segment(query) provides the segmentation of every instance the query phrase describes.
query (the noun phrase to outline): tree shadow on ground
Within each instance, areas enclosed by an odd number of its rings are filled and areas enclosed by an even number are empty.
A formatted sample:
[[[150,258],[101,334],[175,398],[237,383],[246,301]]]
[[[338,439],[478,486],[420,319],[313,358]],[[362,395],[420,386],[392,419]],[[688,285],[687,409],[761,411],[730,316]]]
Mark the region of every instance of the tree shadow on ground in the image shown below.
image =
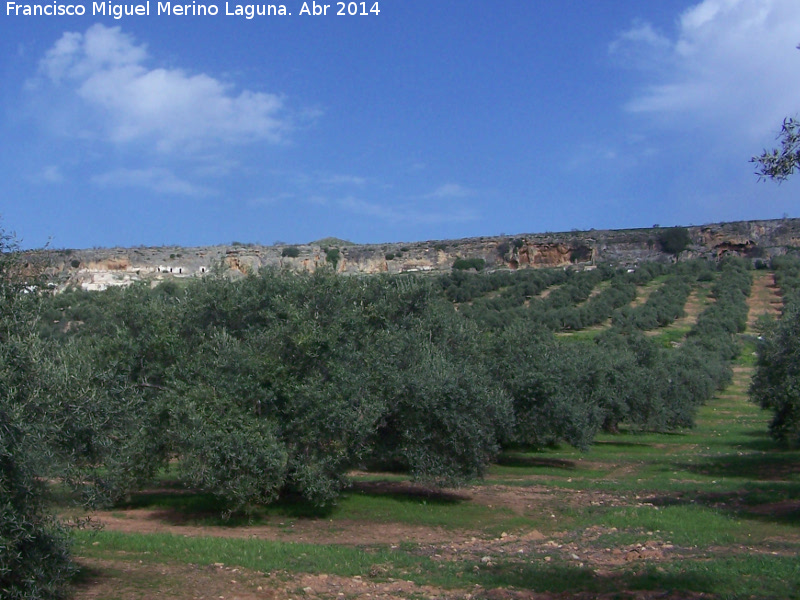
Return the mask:
[[[594,598],[611,593],[613,598],[649,598],[676,599],[708,597],[707,592],[715,588],[717,584],[712,578],[700,573],[671,573],[651,565],[640,570],[609,574],[599,574],[590,568],[568,565],[543,565],[539,561],[524,563],[508,563],[497,565],[481,571],[478,577],[482,586],[486,588],[511,587],[536,592],[532,595],[519,594],[502,596],[507,599],[549,597],[541,594],[545,592],[551,594],[569,594],[570,598]],[[658,595],[643,594],[649,591]]]
[[[554,468],[570,470],[576,469],[577,465],[575,461],[570,460],[527,455],[528,454],[511,453],[507,452],[500,455],[495,463],[500,466],[511,467],[535,467]]]
[[[741,433],[743,436],[751,439],[743,443],[737,441],[729,444],[729,446],[738,450],[745,450],[753,452],[779,452],[782,450],[770,436],[766,431],[750,431]]]
[[[774,442],[770,441],[769,451],[712,456],[695,463],[681,463],[679,467],[695,474],[727,480],[742,480],[741,488],[731,491],[729,485],[721,492],[707,491],[668,493],[649,499],[654,505],[675,505],[698,504],[726,512],[741,518],[750,518],[768,522],[795,525],[800,525],[800,451],[776,449]],[[754,433],[753,437],[760,437],[764,434]]]
[[[594,446],[601,447],[636,448],[647,448],[652,447],[652,444],[643,442],[635,442],[620,440],[598,440],[593,443]]]
[[[734,516],[739,519],[743,518],[788,525],[800,525],[800,483],[753,483],[737,490],[722,492],[680,492],[673,494],[654,496],[646,500],[654,505],[659,506],[700,505]]]
[[[470,500],[470,496],[442,489],[429,487],[409,482],[395,481],[356,481],[351,484],[350,490],[357,493],[373,496],[391,497],[395,499],[417,501],[421,499],[429,503],[446,504],[454,504]]]
[[[744,478],[761,481],[789,481],[800,475],[800,451],[776,450],[773,445],[772,451],[735,455],[731,454],[704,458],[701,462],[681,464],[681,467],[693,473],[715,477]]]
[[[231,512],[225,501],[211,494],[189,489],[167,489],[145,490],[132,494],[129,499],[114,506],[115,509],[127,510],[134,509],[154,509],[152,517],[176,525],[185,525],[190,524],[206,526],[242,527],[252,526],[256,522],[272,517],[303,519],[327,519],[332,513],[334,506],[318,506],[299,497],[288,494],[266,506],[252,506],[237,512]]]
[[[102,578],[106,578],[114,576],[107,571],[79,563],[76,563],[77,568],[70,579],[70,584],[75,587],[81,587],[88,588],[97,584],[98,580]]]

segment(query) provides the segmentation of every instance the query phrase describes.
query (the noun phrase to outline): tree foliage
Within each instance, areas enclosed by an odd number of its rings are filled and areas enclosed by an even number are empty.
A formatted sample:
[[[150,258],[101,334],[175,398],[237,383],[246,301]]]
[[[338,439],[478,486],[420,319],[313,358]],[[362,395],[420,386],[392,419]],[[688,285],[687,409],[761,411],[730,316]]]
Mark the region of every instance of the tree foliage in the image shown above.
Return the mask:
[[[298,247],[294,246],[289,246],[282,249],[281,254],[282,257],[295,258],[299,257],[300,251]]]
[[[685,250],[691,243],[691,237],[687,228],[683,227],[673,227],[662,230],[658,235],[658,240],[663,251],[676,256]]]
[[[330,248],[325,250],[326,256],[326,262],[332,266],[334,270],[336,270],[341,257],[341,251],[337,248]]]
[[[512,416],[504,391],[486,374],[477,345],[479,330],[464,321],[436,291],[429,280],[381,277],[358,279],[337,276],[328,270],[302,275],[267,270],[237,282],[210,277],[179,290],[138,286],[90,296],[77,291],[55,299],[72,319],[78,315],[90,320],[67,334],[50,331],[63,344],[73,344],[104,373],[113,373],[114,382],[96,382],[102,389],[118,389],[118,393],[103,392],[105,413],[115,425],[117,446],[106,446],[110,433],[102,427],[87,428],[88,446],[96,450],[91,460],[83,462],[83,480],[112,502],[137,489],[175,458],[185,485],[214,494],[232,511],[271,501],[282,495],[295,495],[322,506],[333,502],[345,483],[345,472],[368,461],[386,461],[403,466],[418,479],[454,483],[480,475],[498,449],[499,431]]]
[[[743,264],[729,262],[724,267],[729,283],[714,287],[716,301],[681,348],[665,348],[632,327],[618,327],[588,340],[557,339],[553,331],[576,330],[609,319],[634,298],[636,286],[665,274],[681,288],[663,319],[673,318],[691,280],[709,269],[690,263],[643,267],[633,274],[609,267],[579,272],[561,269],[482,273],[456,270],[438,277],[395,276],[343,277],[326,268],[309,275],[265,270],[233,282],[214,275],[184,285],[134,286],[93,293],[72,290],[47,299],[38,337],[50,349],[37,364],[55,366],[31,377],[62,402],[31,403],[30,420],[39,412],[58,425],[47,443],[53,464],[63,465],[63,477],[91,501],[114,502],[141,488],[169,466],[188,488],[215,495],[228,512],[290,496],[325,506],[335,502],[350,470],[374,464],[404,470],[417,479],[439,484],[455,484],[481,475],[502,446],[569,443],[587,449],[600,429],[670,430],[691,425],[696,409],[727,379],[749,276]],[[66,373],[82,383],[70,386]]]
[[[770,426],[770,432],[774,438],[795,447],[800,446],[800,306],[794,302],[785,311],[777,326],[771,334],[764,337],[758,348],[757,366],[750,390],[751,399],[765,409],[772,411],[773,417]]]
[[[65,596],[66,582],[72,570],[67,537],[58,523],[47,511],[47,489],[42,480],[49,462],[45,443],[50,437],[50,421],[43,409],[51,399],[48,394],[48,379],[52,377],[55,366],[43,359],[43,349],[33,332],[36,317],[37,299],[35,274],[26,269],[20,260],[14,238],[0,230],[0,597],[11,600],[60,598]]]
[[[756,370],[750,390],[751,399],[763,408],[771,411],[773,415],[769,430],[775,439],[792,446],[800,446],[800,260],[792,256],[773,257],[772,266],[775,270],[775,282],[779,286],[785,302],[784,310],[779,320],[767,319],[760,322],[761,330],[757,352]]]
[[[796,168],[800,167],[800,121],[792,118],[785,119],[778,137],[782,147],[769,150],[765,149],[761,155],[752,157],[750,161],[757,165],[756,174],[762,179],[772,179],[780,182],[785,180],[794,173]]]
[[[31,432],[20,426],[4,401],[0,409],[0,597],[12,600],[54,599],[66,596],[66,583],[73,570],[70,558],[68,541],[64,531],[53,517],[48,514],[46,507],[46,490],[34,467],[38,462],[35,448],[31,448],[25,439]]]
[[[794,446],[800,445],[800,347],[797,342],[800,331],[800,306],[798,302],[797,267],[792,259],[779,260],[776,281],[784,292],[785,309],[778,325],[765,332],[758,349],[758,361],[750,392],[751,400],[774,413],[770,426],[770,432],[775,439]],[[800,121],[792,118],[785,118],[779,136],[781,147],[765,151],[759,156],[755,156],[750,160],[757,165],[756,173],[760,178],[784,182],[800,165]]]
[[[677,275],[670,278],[654,292],[650,295],[645,303],[639,306],[626,306],[615,314],[613,318],[613,324],[618,327],[638,329],[644,331],[666,326],[684,315],[684,307],[691,290],[691,281],[689,277]]]
[[[482,271],[485,266],[485,260],[481,258],[459,258],[454,261],[453,270],[469,270]]]

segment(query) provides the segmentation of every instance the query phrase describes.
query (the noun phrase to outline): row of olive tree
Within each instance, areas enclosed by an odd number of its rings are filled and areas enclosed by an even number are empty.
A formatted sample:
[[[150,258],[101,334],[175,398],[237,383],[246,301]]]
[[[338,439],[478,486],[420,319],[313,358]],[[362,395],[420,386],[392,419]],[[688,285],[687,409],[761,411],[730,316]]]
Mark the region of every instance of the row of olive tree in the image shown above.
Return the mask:
[[[138,286],[99,293],[73,291],[45,299],[17,290],[12,297],[20,307],[29,302],[46,318],[13,319],[16,334],[4,336],[4,432],[5,456],[25,463],[18,489],[41,485],[34,475],[63,478],[92,502],[114,502],[143,487],[176,458],[179,475],[187,486],[216,495],[230,511],[292,495],[320,505],[335,501],[351,468],[374,464],[400,468],[423,480],[448,484],[480,476],[502,446],[537,446],[564,441],[585,449],[600,429],[617,430],[622,423],[638,429],[670,429],[691,424],[693,409],[714,390],[713,356],[699,344],[678,352],[663,348],[638,333],[613,330],[587,344],[558,340],[550,330],[527,318],[510,321],[500,328],[488,329],[459,313],[431,280],[405,277],[343,278],[328,271],[302,276],[267,271],[235,283],[211,278],[186,285]],[[57,581],[69,568],[62,536],[37,503],[44,489],[39,487],[33,503],[23,507],[52,547],[43,551],[47,566],[41,581]],[[35,571],[35,555],[19,558]],[[8,566],[3,572],[17,574],[22,570]]]
[[[693,286],[690,278],[683,276],[673,276],[665,282],[647,298],[646,302],[638,306],[626,306],[614,315],[613,324],[618,327],[639,329],[645,331],[668,325],[685,314],[684,307]]]
[[[484,301],[476,295],[470,307],[461,307],[461,313],[481,325],[491,343],[485,354],[495,378],[508,392],[514,403],[514,425],[511,438],[503,439],[504,444],[544,445],[564,441],[580,447],[587,447],[600,429],[615,431],[623,424],[636,429],[668,430],[692,425],[696,409],[730,380],[729,360],[735,355],[738,320],[732,329],[719,330],[711,325],[730,312],[738,315],[747,308],[743,295],[726,294],[727,284],[720,284],[713,289],[718,301],[704,313],[687,341],[677,349],[664,348],[631,327],[616,327],[585,344],[554,337],[541,315],[580,314],[608,292],[625,290],[634,281],[645,283],[657,275],[671,273],[682,281],[714,279],[716,267],[704,261],[692,261],[668,266],[645,266],[643,273],[623,274],[616,273],[582,274],[575,286],[569,279],[546,298],[522,307],[504,305],[494,293]],[[744,263],[729,262],[723,265],[720,279],[733,278],[733,288],[747,287],[749,279]],[[580,304],[562,305],[586,297],[585,283],[610,282],[605,290]],[[552,302],[551,296],[565,288],[582,291],[574,296],[570,291],[549,310],[538,312],[533,308]],[[687,282],[679,295],[685,303],[689,287]],[[672,308],[672,315],[683,309],[679,299]],[[739,282],[743,270],[746,283]],[[562,320],[554,329],[564,327]]]
[[[65,434],[53,445],[68,476],[87,496],[114,501],[141,487],[176,457],[186,485],[215,493],[233,509],[294,493],[320,505],[334,501],[350,468],[371,463],[399,466],[421,479],[451,483],[480,475],[502,445],[566,442],[586,448],[600,428],[614,431],[622,424],[645,429],[669,429],[692,424],[692,409],[707,397],[709,362],[701,352],[671,351],[634,332],[612,331],[587,344],[557,340],[549,329],[530,319],[505,316],[502,326],[490,327],[455,310],[430,279],[405,277],[342,278],[325,271],[308,276],[266,271],[238,282],[210,278],[180,287],[171,282],[152,290],[143,285],[96,294],[75,291],[53,297],[42,333],[63,355],[64,366],[76,374],[85,388],[70,406],[49,408],[56,421],[65,423]]]
[[[757,349],[757,366],[750,390],[751,399],[763,408],[771,411],[773,416],[770,425],[770,432],[775,439],[790,446],[800,446],[800,261],[797,257],[785,256],[772,258],[772,266],[775,271],[775,282],[783,296],[784,306],[779,321],[769,320],[761,321],[762,332]]]
[[[41,508],[42,477],[60,477],[93,502],[114,502],[141,488],[176,461],[179,476],[187,486],[214,494],[232,511],[291,495],[322,505],[335,501],[351,468],[373,464],[403,469],[418,479],[449,484],[480,476],[501,447],[566,442],[585,449],[600,429],[614,431],[624,424],[637,429],[662,430],[691,425],[694,409],[719,386],[724,355],[701,334],[678,350],[663,348],[639,333],[612,330],[587,343],[560,340],[534,319],[514,318],[495,328],[468,317],[447,300],[438,281],[427,278],[399,277],[345,278],[325,270],[309,276],[266,271],[234,283],[214,277],[181,285],[171,282],[152,289],[143,285],[97,293],[74,291],[44,298],[17,285],[5,306],[2,354],[4,477],[32,503],[20,506],[40,540],[23,548],[44,548],[48,572],[32,553],[19,558],[45,581],[57,581],[69,568],[63,536]],[[24,570],[8,564],[0,573],[17,576]],[[583,282],[571,287],[586,296]],[[726,304],[721,290],[715,306]]]
[[[531,286],[531,277],[523,272],[519,274],[520,281],[506,287],[495,294],[472,292],[470,304],[461,309],[466,317],[476,321],[486,328],[493,329],[502,328],[509,319],[523,318],[554,331],[565,330],[579,330],[602,322],[610,317],[615,310],[631,302],[635,296],[635,284],[631,275],[610,267],[603,267],[597,270],[581,272],[552,269],[541,271],[535,280],[539,285]],[[606,288],[594,294],[600,284],[606,284]],[[549,287],[548,294],[541,294]],[[464,283],[472,283],[468,279]],[[472,284],[474,289],[480,289]]]
[[[784,311],[778,324],[767,328],[759,345],[756,371],[750,391],[751,399],[774,414],[769,430],[775,439],[793,446],[800,446],[800,344],[798,336],[800,332],[800,302],[797,270],[791,259],[777,260],[776,281],[784,293]],[[782,147],[763,151],[762,155],[752,157],[751,161],[757,165],[756,173],[760,178],[783,182],[800,166],[800,121],[792,118],[785,118],[778,138]]]
[[[48,334],[62,346],[74,347],[83,362],[96,367],[83,378],[104,401],[84,404],[85,422],[103,425],[85,428],[85,456],[72,458],[89,493],[100,493],[113,502],[136,489],[178,456],[181,476],[188,485],[214,493],[234,509],[293,493],[320,505],[334,501],[344,482],[346,471],[372,461],[401,466],[419,479],[452,483],[479,476],[496,453],[512,417],[510,399],[482,362],[478,328],[461,318],[427,281],[408,278],[343,278],[326,271],[307,276],[266,271],[238,282],[210,279],[191,283],[183,290],[170,285],[152,291],[140,286],[89,296],[79,292],[55,297],[52,310],[61,315],[60,323],[83,321],[65,334],[54,328]],[[60,445],[70,448],[77,440],[68,440]]]

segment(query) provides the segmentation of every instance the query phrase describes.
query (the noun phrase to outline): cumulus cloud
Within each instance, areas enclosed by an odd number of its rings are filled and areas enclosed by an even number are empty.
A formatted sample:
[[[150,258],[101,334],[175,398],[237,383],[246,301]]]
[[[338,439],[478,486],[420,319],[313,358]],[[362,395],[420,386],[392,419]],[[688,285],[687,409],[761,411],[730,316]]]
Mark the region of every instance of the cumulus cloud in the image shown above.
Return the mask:
[[[162,153],[195,151],[223,144],[238,144],[256,141],[280,142],[289,128],[282,98],[277,95],[247,90],[238,91],[231,85],[206,74],[192,74],[183,70],[152,67],[147,48],[119,28],[95,24],[84,33],[66,32],[46,54],[39,64],[40,79],[50,83],[58,92],[76,96],[90,109],[103,116],[101,134],[114,143],[150,142]]]
[[[648,69],[652,83],[639,91],[625,106],[628,111],[641,114],[694,114],[711,123],[727,122],[747,134],[757,136],[774,129],[786,115],[795,114],[800,108],[800,53],[795,48],[800,40],[800,4],[795,0],[705,0],[690,7],[680,15],[674,37],[658,32],[651,24],[639,22],[618,37],[609,47],[612,55],[631,58],[631,64]]]
[[[91,178],[91,182],[99,187],[106,188],[124,188],[128,187],[141,188],[161,194],[199,197],[209,195],[212,191],[191,183],[178,177],[168,169],[160,168],[134,169],[119,168]]]

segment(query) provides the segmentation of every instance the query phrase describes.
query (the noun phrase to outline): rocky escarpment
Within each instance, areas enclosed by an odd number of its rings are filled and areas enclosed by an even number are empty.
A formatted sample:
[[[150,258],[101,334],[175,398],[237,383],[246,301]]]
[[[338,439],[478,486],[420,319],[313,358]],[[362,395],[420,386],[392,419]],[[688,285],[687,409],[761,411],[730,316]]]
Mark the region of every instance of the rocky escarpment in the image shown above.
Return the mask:
[[[660,240],[664,230],[659,228],[624,230],[598,230],[514,235],[404,243],[353,245],[333,239],[305,245],[279,245],[269,246],[238,244],[191,248],[174,246],[75,250],[48,250],[37,254],[48,263],[48,272],[60,287],[78,286],[88,290],[98,290],[143,280],[155,283],[173,278],[201,277],[217,271],[235,277],[266,267],[311,272],[326,265],[343,274],[360,274],[450,271],[460,259],[460,265],[506,269],[582,266],[607,263],[623,266],[634,266],[646,261],[668,261],[676,258],[664,252]],[[679,258],[705,257],[715,259],[731,254],[757,259],[765,259],[800,247],[800,219],[736,222],[686,227],[691,241]]]

